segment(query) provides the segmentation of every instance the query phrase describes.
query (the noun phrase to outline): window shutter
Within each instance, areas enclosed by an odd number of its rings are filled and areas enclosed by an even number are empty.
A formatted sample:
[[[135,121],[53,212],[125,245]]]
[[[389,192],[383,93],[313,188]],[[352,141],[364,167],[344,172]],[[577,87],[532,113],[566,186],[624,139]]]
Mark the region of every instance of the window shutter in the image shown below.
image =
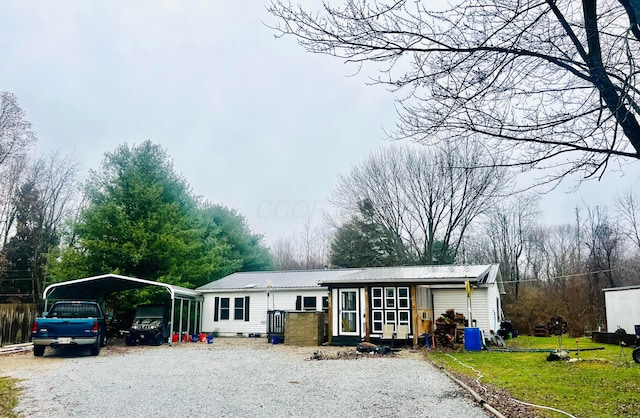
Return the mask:
[[[245,296],[245,302],[244,311],[245,309],[244,315],[244,319],[245,321],[249,321],[249,302],[250,298],[249,296]]]
[[[217,322],[219,319],[219,297],[215,297],[214,302],[214,322]]]
[[[302,296],[297,296],[296,301],[296,305],[295,310],[300,311],[302,310]]]

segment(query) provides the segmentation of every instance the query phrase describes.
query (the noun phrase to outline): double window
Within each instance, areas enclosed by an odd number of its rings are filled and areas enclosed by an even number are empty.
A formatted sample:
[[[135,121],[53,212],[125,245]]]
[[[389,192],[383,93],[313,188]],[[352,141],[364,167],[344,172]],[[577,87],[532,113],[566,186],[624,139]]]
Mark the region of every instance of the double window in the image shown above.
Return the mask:
[[[230,319],[231,309],[231,298],[225,297],[215,297],[214,302],[214,322]],[[244,297],[239,297],[233,298],[233,320],[249,321],[249,303],[250,299],[249,295]]]

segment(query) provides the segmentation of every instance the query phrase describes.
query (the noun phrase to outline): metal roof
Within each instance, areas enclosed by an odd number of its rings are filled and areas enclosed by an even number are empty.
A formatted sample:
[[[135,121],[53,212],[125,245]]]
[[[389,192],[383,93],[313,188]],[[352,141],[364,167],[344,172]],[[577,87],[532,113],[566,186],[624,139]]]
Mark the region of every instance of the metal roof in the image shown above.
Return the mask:
[[[498,280],[499,270],[497,265],[488,264],[484,265],[448,265],[426,266],[409,266],[369,268],[341,277],[323,279],[320,284],[368,283],[375,282],[415,282],[426,283],[462,283],[467,280],[476,282],[479,284],[493,284]]]
[[[98,300],[102,299],[109,294],[120,291],[141,288],[148,286],[160,286],[165,288],[170,294],[173,299],[183,299],[194,300],[202,298],[200,293],[194,290],[159,282],[113,274],[107,274],[96,276],[52,284],[46,287],[43,293],[43,299],[84,299]]]
[[[412,266],[341,269],[282,271],[237,272],[195,289],[202,292],[221,290],[238,290],[278,288],[304,288],[325,286],[333,284],[386,282],[443,283],[463,283],[467,280],[480,284],[492,284],[496,282],[501,286],[498,264],[485,264],[487,265],[443,266]]]
[[[274,288],[278,289],[289,288],[303,288],[320,287],[320,281],[337,278],[360,271],[360,269],[325,269],[321,270],[308,270],[274,271],[237,272],[202,286],[196,289],[203,292],[226,289],[265,289]]]

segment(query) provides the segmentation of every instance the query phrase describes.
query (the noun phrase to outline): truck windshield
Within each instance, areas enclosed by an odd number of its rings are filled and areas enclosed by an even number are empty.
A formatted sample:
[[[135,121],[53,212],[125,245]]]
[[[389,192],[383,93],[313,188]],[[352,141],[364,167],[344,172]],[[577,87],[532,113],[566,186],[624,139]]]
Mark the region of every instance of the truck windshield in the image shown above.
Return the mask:
[[[99,317],[100,315],[99,311],[96,305],[92,304],[66,303],[61,304],[55,304],[48,313],[47,317],[52,318],[58,317],[59,318],[74,318],[95,317]]]
[[[160,306],[146,306],[144,307],[138,307],[136,311],[136,317],[141,318],[163,318],[164,312],[164,307]]]

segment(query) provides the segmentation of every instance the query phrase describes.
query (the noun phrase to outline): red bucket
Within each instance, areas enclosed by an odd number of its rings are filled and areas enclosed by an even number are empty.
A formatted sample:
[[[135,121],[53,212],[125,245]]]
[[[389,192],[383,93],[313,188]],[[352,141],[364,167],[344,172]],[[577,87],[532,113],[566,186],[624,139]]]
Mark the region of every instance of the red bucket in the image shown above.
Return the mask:
[[[199,336],[199,342],[206,342],[207,340],[207,335],[204,333],[200,333]]]

